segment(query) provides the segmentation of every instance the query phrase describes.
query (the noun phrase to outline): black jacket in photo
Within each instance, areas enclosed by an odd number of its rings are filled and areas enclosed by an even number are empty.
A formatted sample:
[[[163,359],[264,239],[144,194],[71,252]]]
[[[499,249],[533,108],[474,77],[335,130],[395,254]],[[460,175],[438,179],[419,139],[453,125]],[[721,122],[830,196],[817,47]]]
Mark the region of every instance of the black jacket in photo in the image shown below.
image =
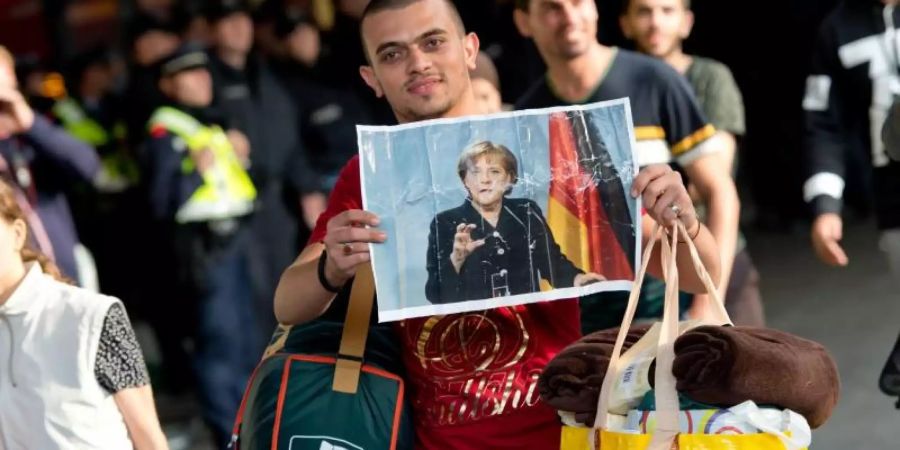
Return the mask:
[[[436,304],[539,292],[542,279],[555,288],[573,287],[575,275],[583,273],[562,254],[537,203],[529,199],[504,198],[496,228],[485,220],[468,199],[461,206],[439,213],[431,223],[427,259],[428,280],[426,286],[426,298],[432,303]],[[456,272],[450,260],[457,227],[461,223],[477,225],[470,235],[473,240],[486,239],[485,244],[472,252],[463,263],[460,273]]]

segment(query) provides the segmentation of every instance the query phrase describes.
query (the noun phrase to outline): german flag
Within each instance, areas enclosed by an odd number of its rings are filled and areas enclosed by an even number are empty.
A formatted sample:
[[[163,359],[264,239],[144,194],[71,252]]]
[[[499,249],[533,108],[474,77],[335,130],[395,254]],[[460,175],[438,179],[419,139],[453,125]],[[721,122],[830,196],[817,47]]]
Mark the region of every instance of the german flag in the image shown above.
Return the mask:
[[[582,111],[551,113],[549,120],[549,130],[551,179],[548,212],[548,222],[554,237],[565,256],[583,271],[599,273],[609,280],[632,280],[634,276],[634,225],[626,200],[626,192],[612,159],[602,138],[594,127],[590,125],[590,116]]]

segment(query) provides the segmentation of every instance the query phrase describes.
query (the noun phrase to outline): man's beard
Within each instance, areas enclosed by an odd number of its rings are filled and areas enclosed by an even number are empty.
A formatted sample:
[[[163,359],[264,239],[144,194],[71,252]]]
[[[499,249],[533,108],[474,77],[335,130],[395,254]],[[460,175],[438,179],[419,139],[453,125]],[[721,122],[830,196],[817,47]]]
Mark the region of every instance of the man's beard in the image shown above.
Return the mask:
[[[414,121],[421,121],[444,117],[453,107],[455,103],[454,103],[453,99],[459,97],[449,96],[446,99],[427,108],[407,108],[403,111],[405,116]]]
[[[664,59],[672,55],[680,47],[677,40],[674,40],[666,46],[662,47],[659,51],[652,49],[649,47],[639,46],[641,52],[649,55],[654,57]]]
[[[567,61],[575,59],[584,55],[590,47],[587,43],[580,43],[569,45],[561,44],[556,46],[555,50],[559,58]]]

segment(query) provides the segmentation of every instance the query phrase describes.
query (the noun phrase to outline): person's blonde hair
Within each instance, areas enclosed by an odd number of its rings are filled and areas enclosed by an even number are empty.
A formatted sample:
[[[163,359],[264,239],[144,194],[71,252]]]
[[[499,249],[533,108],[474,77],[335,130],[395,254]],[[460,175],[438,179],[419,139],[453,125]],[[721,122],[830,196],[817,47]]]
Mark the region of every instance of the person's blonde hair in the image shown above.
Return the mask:
[[[12,186],[2,179],[0,179],[0,220],[3,220],[10,224],[17,220],[21,220],[27,224],[26,217],[17,202],[15,193]],[[59,269],[47,256],[32,248],[26,242],[21,251],[21,257],[24,263],[34,262],[38,263],[44,272],[60,282],[71,283],[71,281],[64,276]]]
[[[514,155],[506,146],[488,141],[481,141],[470,146],[463,151],[458,160],[457,168],[460,179],[465,183],[465,177],[470,164],[474,164],[480,158],[490,156],[494,156],[499,158],[500,164],[511,177],[511,186],[517,183],[518,177],[518,164]]]

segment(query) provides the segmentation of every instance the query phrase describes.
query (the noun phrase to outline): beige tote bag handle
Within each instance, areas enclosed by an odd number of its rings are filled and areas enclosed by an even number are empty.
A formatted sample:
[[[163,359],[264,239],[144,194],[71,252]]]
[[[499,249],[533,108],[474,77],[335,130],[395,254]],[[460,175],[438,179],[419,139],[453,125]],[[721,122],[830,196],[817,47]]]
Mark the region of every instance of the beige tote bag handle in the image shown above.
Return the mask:
[[[609,402],[611,390],[614,383],[625,338],[633,320],[641,288],[653,249],[657,241],[661,241],[661,256],[666,287],[663,317],[658,344],[654,387],[656,400],[657,428],[647,450],[669,450],[679,431],[678,411],[679,405],[675,379],[672,370],[674,358],[674,343],[678,336],[679,317],[677,251],[679,237],[683,236],[697,274],[713,301],[702,322],[709,324],[723,325],[732,323],[717,293],[716,287],[704,266],[697,250],[680,220],[671,232],[671,243],[666,240],[666,236],[661,226],[656,225],[642,257],[642,263],[635,280],[602,386],[599,398],[594,429],[606,429],[608,424]],[[595,433],[590,433],[591,445],[594,445]]]

